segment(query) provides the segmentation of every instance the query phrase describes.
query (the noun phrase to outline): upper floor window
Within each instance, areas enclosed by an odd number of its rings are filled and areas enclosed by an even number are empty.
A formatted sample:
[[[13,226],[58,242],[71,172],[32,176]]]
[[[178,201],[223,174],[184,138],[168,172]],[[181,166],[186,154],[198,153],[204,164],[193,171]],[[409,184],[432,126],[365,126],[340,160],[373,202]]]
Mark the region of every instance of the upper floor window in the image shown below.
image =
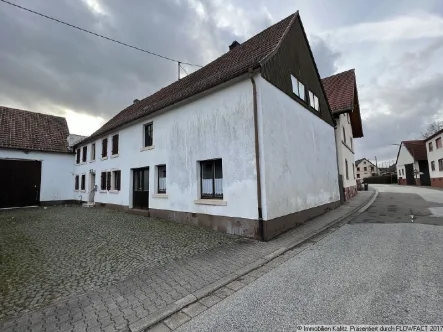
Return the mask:
[[[95,143],[92,143],[91,148],[91,161],[95,160],[95,151],[96,153],[95,148]]]
[[[367,167],[364,167],[364,171],[366,172],[367,171]]]
[[[440,137],[436,139],[436,148],[438,149],[442,148],[442,144],[441,137]]]
[[[360,171],[360,167],[357,167],[357,171]]]
[[[117,134],[113,136],[112,137],[112,155],[118,155],[119,153],[119,135]]]
[[[87,160],[87,146],[85,146],[81,149],[83,150],[82,153],[82,162],[86,162]]]
[[[292,89],[294,94],[295,94],[302,99],[305,100],[305,88],[303,84],[296,78],[292,75],[291,74]]]
[[[144,125],[144,147],[148,147],[153,145],[153,122]]]
[[[347,179],[349,180],[349,175],[348,166],[348,162],[346,158],[345,160],[345,164],[346,178]]]
[[[374,171],[374,167],[372,165],[371,167],[371,171]]]
[[[166,165],[160,165],[157,167],[158,177],[158,193],[166,193]]]
[[[346,132],[344,126],[342,127],[343,137],[343,141],[346,145],[347,142],[346,141]]]
[[[350,135],[350,141],[351,149],[353,149],[353,139]]]
[[[201,170],[201,198],[223,198],[223,181],[222,162],[221,158],[216,160],[202,161],[200,162]]]
[[[432,150],[433,152],[433,146],[432,142],[429,142],[428,145],[430,153]]]
[[[79,147],[76,151],[76,164],[80,164],[80,160],[81,156],[80,157],[81,151]]]
[[[309,91],[309,102],[311,107],[318,111],[319,111],[319,102],[318,98],[313,92]]]
[[[102,140],[102,158],[103,158],[107,157],[108,141],[108,139],[106,138]]]

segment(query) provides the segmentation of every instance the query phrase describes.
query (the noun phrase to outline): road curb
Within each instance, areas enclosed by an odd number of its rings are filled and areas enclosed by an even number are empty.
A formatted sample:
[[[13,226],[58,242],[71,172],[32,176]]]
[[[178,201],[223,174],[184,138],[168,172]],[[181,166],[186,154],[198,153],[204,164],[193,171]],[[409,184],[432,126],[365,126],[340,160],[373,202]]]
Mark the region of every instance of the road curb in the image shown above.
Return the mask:
[[[130,332],[138,332],[145,331],[150,328],[186,307],[213,293],[219,289],[267,263],[311,239],[317,235],[352,216],[357,215],[367,210],[373,203],[377,197],[379,192],[375,189],[374,193],[370,198],[350,212],[332,221],[313,231],[308,233],[301,239],[296,240],[285,247],[283,247],[251,263],[231,274],[215,282],[210,284],[162,309],[151,314],[144,318],[129,325]]]

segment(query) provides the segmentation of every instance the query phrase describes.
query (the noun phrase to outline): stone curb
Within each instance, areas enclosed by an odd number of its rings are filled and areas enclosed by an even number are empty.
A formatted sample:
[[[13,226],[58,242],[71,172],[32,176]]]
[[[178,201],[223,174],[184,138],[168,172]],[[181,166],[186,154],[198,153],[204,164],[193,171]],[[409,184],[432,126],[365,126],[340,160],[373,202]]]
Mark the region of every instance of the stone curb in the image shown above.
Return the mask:
[[[268,262],[280,256],[290,250],[312,238],[330,227],[343,221],[355,214],[359,214],[365,211],[371,206],[377,197],[379,192],[375,189],[374,193],[370,198],[350,212],[309,233],[301,239],[296,240],[286,247],[283,247],[263,257],[227,276],[215,282],[210,284],[162,309],[151,314],[146,317],[135,322],[129,325],[129,330],[132,332],[141,332],[146,330],[193,303],[205,297],[219,289],[234,281],[240,277],[258,268]]]

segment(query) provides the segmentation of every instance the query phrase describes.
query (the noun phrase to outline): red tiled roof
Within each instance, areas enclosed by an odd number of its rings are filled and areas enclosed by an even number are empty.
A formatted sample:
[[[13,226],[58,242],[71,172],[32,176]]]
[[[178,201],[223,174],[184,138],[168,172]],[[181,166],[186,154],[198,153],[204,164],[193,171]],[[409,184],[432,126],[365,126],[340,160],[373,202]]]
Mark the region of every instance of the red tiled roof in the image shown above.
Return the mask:
[[[0,106],[0,148],[8,148],[30,150],[54,152],[68,152],[67,143],[67,138],[69,134],[67,123],[65,118],[56,116],[32,112]]]
[[[297,12],[268,28],[231,50],[197,71],[145,98],[123,110],[115,116],[94,133],[87,139],[96,137],[150,114],[209,89],[228,81],[245,73],[251,68],[258,68],[259,62],[275,50],[286,31],[298,14]]]
[[[427,160],[427,156],[426,145],[424,140],[412,140],[410,141],[402,141],[402,143],[413,157],[416,160]]]
[[[354,108],[354,90],[356,82],[355,73],[353,69],[322,79],[322,81],[332,112],[338,112],[342,111],[351,110]]]

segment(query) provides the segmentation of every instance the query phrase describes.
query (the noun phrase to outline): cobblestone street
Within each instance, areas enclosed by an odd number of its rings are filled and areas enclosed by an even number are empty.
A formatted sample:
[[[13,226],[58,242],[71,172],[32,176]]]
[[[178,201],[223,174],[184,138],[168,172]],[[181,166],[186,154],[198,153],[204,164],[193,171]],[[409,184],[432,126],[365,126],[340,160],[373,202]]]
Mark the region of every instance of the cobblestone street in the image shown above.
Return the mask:
[[[236,237],[170,222],[103,209],[88,209],[80,207],[51,207],[47,208],[14,210],[0,212],[0,321],[23,311],[48,304],[57,300],[116,283],[149,268],[162,266],[175,260],[196,254],[235,241]]]

